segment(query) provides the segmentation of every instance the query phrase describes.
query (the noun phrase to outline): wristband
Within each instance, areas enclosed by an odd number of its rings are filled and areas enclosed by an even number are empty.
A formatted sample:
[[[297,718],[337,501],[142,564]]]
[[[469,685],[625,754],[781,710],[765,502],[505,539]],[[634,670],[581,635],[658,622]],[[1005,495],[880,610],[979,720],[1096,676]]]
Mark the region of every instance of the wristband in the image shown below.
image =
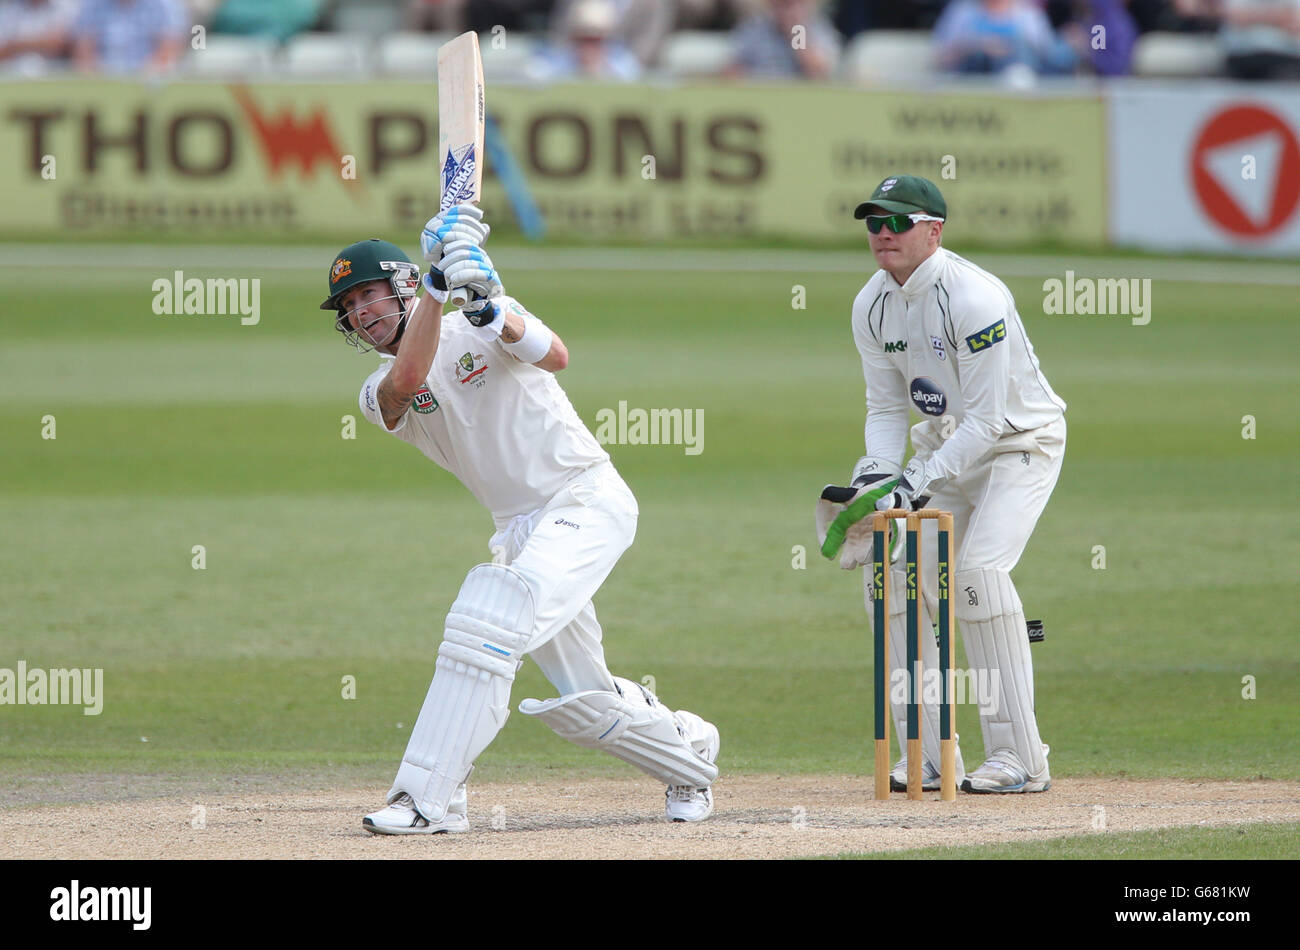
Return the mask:
[[[523,317],[524,333],[518,341],[511,343],[502,341],[504,348],[522,362],[533,364],[545,357],[550,349],[553,337],[552,331],[537,317],[529,314]]]
[[[445,289],[438,289],[434,284],[432,277],[432,273],[428,273],[423,276],[422,281],[424,288],[431,297],[441,304],[445,304],[449,295],[449,291]]]
[[[481,325],[477,325],[470,321],[470,325],[476,335],[485,342],[489,342],[498,338],[505,325],[505,316],[504,309],[493,302],[488,301],[485,306],[491,309],[494,315],[490,321]],[[473,311],[476,315],[481,311]],[[468,314],[466,316],[467,322],[469,322]],[[465,315],[463,307],[461,313]]]

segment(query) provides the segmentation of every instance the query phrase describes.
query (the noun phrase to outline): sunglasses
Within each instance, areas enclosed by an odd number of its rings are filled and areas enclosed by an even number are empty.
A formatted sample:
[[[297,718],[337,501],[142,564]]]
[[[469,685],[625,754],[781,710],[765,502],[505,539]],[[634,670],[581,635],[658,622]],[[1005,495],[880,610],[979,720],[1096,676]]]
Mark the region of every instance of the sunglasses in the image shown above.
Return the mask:
[[[883,227],[887,226],[894,234],[901,234],[911,229],[917,221],[940,221],[944,219],[929,215],[918,213],[906,214],[898,213],[889,215],[867,215],[865,219],[868,231],[872,234],[879,234]]]

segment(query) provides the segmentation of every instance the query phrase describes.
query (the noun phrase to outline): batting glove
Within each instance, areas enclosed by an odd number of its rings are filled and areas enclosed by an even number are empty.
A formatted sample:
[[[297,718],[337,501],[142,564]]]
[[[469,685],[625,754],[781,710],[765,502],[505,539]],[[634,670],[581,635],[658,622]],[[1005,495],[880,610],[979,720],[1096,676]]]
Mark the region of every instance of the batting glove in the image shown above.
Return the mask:
[[[465,241],[458,241],[444,247],[444,255],[436,266],[442,271],[449,289],[465,288],[470,291],[470,297],[490,299],[499,296],[504,292],[502,284],[489,256],[482,248]]]
[[[481,247],[485,243],[490,232],[490,226],[482,222],[482,210],[473,204],[462,204],[446,209],[428,221],[421,233],[420,241],[422,256],[427,263],[436,263],[444,256],[447,245],[462,241]]]

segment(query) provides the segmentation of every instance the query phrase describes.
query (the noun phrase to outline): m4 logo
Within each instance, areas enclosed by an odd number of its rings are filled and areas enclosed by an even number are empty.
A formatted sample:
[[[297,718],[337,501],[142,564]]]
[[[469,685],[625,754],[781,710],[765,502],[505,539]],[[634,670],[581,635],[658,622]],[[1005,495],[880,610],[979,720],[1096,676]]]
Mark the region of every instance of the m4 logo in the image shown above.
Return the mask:
[[[907,340],[898,340],[900,341],[886,342],[884,348],[884,352],[887,353],[904,352],[907,348]]]

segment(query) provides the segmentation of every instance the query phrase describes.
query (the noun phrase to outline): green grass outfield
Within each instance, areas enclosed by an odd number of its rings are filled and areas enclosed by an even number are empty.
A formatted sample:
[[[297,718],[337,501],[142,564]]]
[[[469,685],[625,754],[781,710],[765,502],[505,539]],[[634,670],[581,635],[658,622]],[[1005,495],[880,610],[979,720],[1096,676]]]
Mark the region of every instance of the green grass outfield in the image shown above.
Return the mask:
[[[1092,860],[1293,860],[1300,851],[1300,823],[1258,823],[1216,828],[1174,828],[1151,831],[1118,833],[1099,833],[1029,842],[956,847],[944,847],[838,855],[839,859],[865,859],[1050,860],[1069,859]]]
[[[347,349],[318,309],[333,248],[138,248],[0,245],[4,338],[0,353],[0,668],[103,667],[104,713],[91,718],[70,707],[0,706],[0,777],[75,772],[344,772],[388,781],[428,685],[445,612],[469,567],[486,558],[490,519],[448,474],[358,417],[356,390],[377,361]],[[1295,285],[1244,263],[1134,262],[1154,275],[1152,321],[1043,315],[1041,282],[1070,259],[1002,261],[1046,373],[1070,406],[1067,458],[1059,486],[1014,577],[1031,616],[1046,619],[1048,642],[1034,647],[1039,715],[1056,779],[1082,774],[1201,778],[1300,778],[1300,670],[1295,643],[1300,502],[1294,493],[1300,344]],[[704,453],[688,457],[680,446],[610,446],[615,461],[641,501],[639,536],[597,598],[611,668],[634,679],[652,675],[663,699],[719,722],[727,771],[869,773],[870,662],[860,574],[845,574],[816,556],[812,510],[820,486],[844,478],[862,451],[863,383],[849,328],[849,303],[872,268],[867,254],[772,252],[701,256],[649,251],[617,255],[496,249],[508,288],[563,335],[573,360],[560,379],[589,425],[601,407],[704,409]],[[482,760],[480,776],[627,772],[625,766],[560,741],[540,724],[516,715]],[[189,277],[261,277],[261,323],[242,327],[236,317],[155,316],[151,284],[180,263]],[[533,665],[525,663],[513,699],[553,695]],[[980,761],[979,731],[970,707],[959,711],[967,763]],[[356,439],[340,438],[343,415],[357,416]],[[806,310],[791,309],[793,286],[806,287]],[[43,416],[55,416],[57,439],[42,439]],[[206,570],[192,569],[193,546],[205,546]],[[345,676],[356,677],[356,699],[341,698]],[[1257,438],[1242,439],[1245,415],[1254,416]],[[1106,569],[1094,569],[1094,547],[1105,546]]]

